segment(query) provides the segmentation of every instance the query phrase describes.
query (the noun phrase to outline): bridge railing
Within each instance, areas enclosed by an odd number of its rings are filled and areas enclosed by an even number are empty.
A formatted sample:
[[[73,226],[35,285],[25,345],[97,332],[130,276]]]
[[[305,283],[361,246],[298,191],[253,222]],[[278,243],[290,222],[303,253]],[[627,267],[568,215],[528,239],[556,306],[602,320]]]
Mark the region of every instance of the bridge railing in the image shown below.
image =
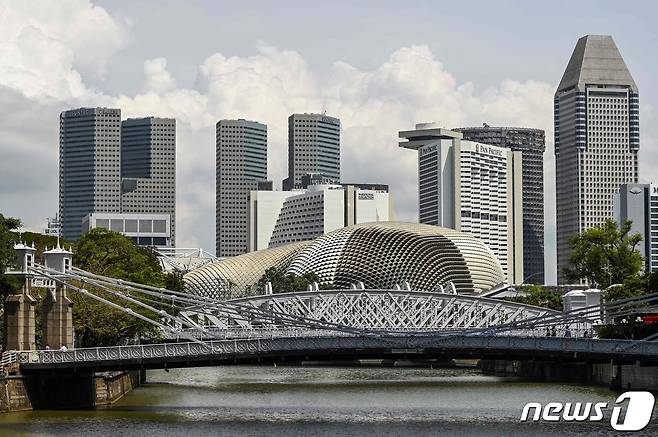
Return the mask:
[[[29,351],[17,353],[18,361],[21,365],[79,363],[91,362],[100,363],[113,361],[119,364],[132,361],[137,364],[150,360],[165,362],[169,359],[190,359],[197,358],[227,359],[241,356],[252,357],[269,353],[288,353],[292,351],[310,353],[318,351],[391,350],[420,350],[429,349],[450,351],[455,350],[486,351],[496,350],[522,352],[530,355],[534,352],[565,353],[584,353],[602,356],[627,356],[642,357],[654,360],[658,358],[658,342],[653,342],[626,340],[603,340],[583,338],[496,336],[471,336],[457,335],[453,336],[407,335],[402,334],[397,336],[376,337],[344,336],[293,338],[288,337],[221,340],[215,340],[202,343],[176,343],[76,349],[64,351]]]
[[[16,351],[6,351],[2,353],[2,356],[0,360],[0,366],[3,367],[10,365],[10,364],[18,362],[18,352]]]
[[[205,333],[190,329],[181,329],[164,335],[165,339],[185,340],[190,337],[184,337],[179,334],[193,335],[197,338],[211,340],[265,338],[288,337],[314,337],[337,336],[351,336],[355,334],[321,329],[312,330],[306,328],[275,326],[271,325],[260,328],[217,328],[207,327]],[[486,335],[536,337],[549,337],[545,328],[529,328],[497,332],[495,327],[491,327],[488,333],[482,330]],[[420,331],[416,328],[398,328],[394,330],[381,330],[387,334],[398,333],[421,334],[434,331]],[[592,330],[585,328],[575,328],[570,330],[571,337],[586,337],[592,334]],[[441,332],[447,335],[468,332],[461,328],[451,327],[444,328]],[[556,337],[565,337],[565,328],[556,329]],[[370,330],[374,335],[379,331]]]

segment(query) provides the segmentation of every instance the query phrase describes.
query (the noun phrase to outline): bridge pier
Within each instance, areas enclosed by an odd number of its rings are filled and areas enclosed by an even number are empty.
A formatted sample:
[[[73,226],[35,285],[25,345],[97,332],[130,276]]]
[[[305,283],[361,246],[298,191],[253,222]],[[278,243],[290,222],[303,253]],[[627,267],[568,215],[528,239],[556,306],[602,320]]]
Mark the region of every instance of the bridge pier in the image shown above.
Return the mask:
[[[3,342],[6,350],[32,350],[36,348],[35,337],[35,313],[36,299],[31,295],[32,281],[32,275],[28,269],[34,264],[36,251],[34,244],[30,247],[21,242],[14,246],[18,262],[18,270],[6,272],[18,278],[21,283],[21,290],[7,296],[4,303],[4,335]]]
[[[4,309],[5,313],[4,322],[4,329],[5,337],[4,342],[6,350],[33,350],[36,348],[35,335],[36,326],[35,321],[35,314],[36,300],[31,295],[31,279],[23,278],[23,285],[18,293],[8,295],[4,303]]]
[[[41,315],[43,330],[43,344],[45,348],[46,344],[52,348],[58,348],[65,344],[69,349],[73,344],[73,333],[72,310],[73,303],[68,299],[66,287],[58,284],[53,292],[48,292],[42,304]]]
[[[58,348],[64,345],[70,349],[73,345],[72,302],[68,299],[66,286],[60,283],[55,283],[54,286],[46,296],[43,302],[41,315],[44,332],[44,346],[47,345],[53,348]],[[72,252],[60,247],[58,242],[58,246],[44,252],[44,263],[46,267],[61,273],[66,273],[72,267]]]

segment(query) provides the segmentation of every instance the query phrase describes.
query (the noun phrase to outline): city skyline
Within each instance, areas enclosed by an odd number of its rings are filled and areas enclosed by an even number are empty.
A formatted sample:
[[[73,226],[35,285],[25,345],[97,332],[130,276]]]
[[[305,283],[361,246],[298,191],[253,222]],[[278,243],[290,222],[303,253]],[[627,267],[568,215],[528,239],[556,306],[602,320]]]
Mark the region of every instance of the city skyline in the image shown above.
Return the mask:
[[[1,177],[0,201],[7,214],[23,217],[27,228],[40,229],[57,208],[56,179],[56,123],[51,122],[62,109],[84,106],[122,107],[126,117],[150,114],[179,119],[178,245],[212,248],[214,212],[213,128],[217,119],[242,117],[261,121],[270,127],[269,179],[276,183],[285,177],[286,116],[295,112],[327,112],[341,119],[343,126],[341,168],[345,180],[363,180],[389,184],[396,197],[397,217],[407,220],[417,220],[415,159],[402,157],[396,147],[396,131],[417,122],[435,120],[447,127],[488,123],[545,129],[547,264],[554,260],[555,241],[552,106],[552,96],[577,39],[588,33],[612,34],[642,90],[641,119],[640,182],[651,182],[649,170],[657,165],[655,116],[652,105],[658,93],[650,80],[656,63],[644,56],[653,30],[639,25],[628,31],[613,22],[612,3],[599,3],[594,14],[585,20],[567,20],[562,31],[548,30],[549,25],[537,25],[536,37],[520,44],[493,28],[488,42],[481,29],[457,42],[444,37],[457,32],[453,25],[429,35],[428,30],[404,32],[376,47],[369,38],[356,44],[355,54],[334,48],[322,52],[322,60],[308,51],[308,42],[295,43],[274,32],[255,37],[256,28],[248,25],[233,46],[226,40],[213,47],[194,33],[185,37],[198,40],[192,57],[181,56],[144,36],[153,30],[142,5],[121,16],[115,2],[75,3],[60,2],[51,7],[77,17],[95,19],[95,36],[82,41],[68,37],[64,27],[42,17],[55,14],[45,8],[37,14],[18,4],[5,6],[16,23],[31,23],[48,42],[43,47],[57,55],[42,58],[45,64],[32,65],[19,56],[24,49],[17,43],[27,30],[19,24],[1,30],[10,50],[0,70],[0,86],[2,106],[0,149],[11,157],[11,164]],[[20,173],[34,165],[43,170],[41,178],[21,182]],[[197,3],[181,12],[184,16],[213,8],[207,4]],[[488,14],[485,6],[467,16],[476,23]],[[640,22],[652,14],[647,10],[631,18]],[[550,284],[556,268],[548,265],[546,278]],[[416,5],[407,12],[396,10],[403,17],[424,7]],[[164,11],[164,20],[174,17],[173,6]],[[503,50],[487,50],[493,44],[509,45]],[[365,27],[376,37],[382,33],[371,25]],[[517,56],[525,62],[508,63],[510,56]],[[521,4],[513,15],[529,12]],[[447,11],[450,16],[460,13],[458,8]],[[22,80],[35,75],[45,80]],[[371,50],[360,62],[358,54]],[[360,17],[361,6],[353,8]]]

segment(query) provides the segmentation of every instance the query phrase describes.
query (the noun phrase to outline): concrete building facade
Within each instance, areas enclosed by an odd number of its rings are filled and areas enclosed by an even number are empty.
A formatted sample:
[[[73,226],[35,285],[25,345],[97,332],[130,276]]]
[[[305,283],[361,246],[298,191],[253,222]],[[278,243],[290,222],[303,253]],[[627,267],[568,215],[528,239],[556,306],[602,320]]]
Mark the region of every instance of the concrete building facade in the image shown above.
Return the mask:
[[[359,223],[390,221],[394,219],[392,196],[388,193],[388,185],[348,184],[317,184],[308,186],[307,190],[277,191],[252,191],[250,196],[249,215],[249,250],[254,251],[302,241],[308,241],[337,229]]]
[[[614,197],[623,183],[638,183],[639,119],[639,90],[611,36],[588,35],[579,39],[555,94],[554,103],[556,176],[557,252],[558,283],[565,283],[564,269],[568,267],[570,254],[569,240],[574,236],[590,228],[600,225],[613,216]]]
[[[83,231],[81,225],[83,217],[92,212],[119,212],[121,204],[121,109],[103,108],[81,108],[61,112],[60,117],[59,184],[59,216],[61,220],[61,236],[68,240],[77,240]]]
[[[124,213],[147,214],[169,214],[170,232],[167,245],[175,246],[176,202],[176,120],[171,118],[146,117],[142,118],[128,119],[122,122],[121,137],[121,176],[122,180],[121,205],[120,211]]]
[[[453,129],[463,134],[463,139],[506,148],[515,151],[520,151],[522,155],[523,215],[523,261],[524,283],[544,284],[545,280],[544,253],[544,170],[545,132],[540,129],[517,127],[494,127],[486,125],[482,127],[470,127]]]
[[[482,240],[498,258],[507,281],[511,284],[523,284],[523,213],[522,156],[520,152],[500,147],[463,140],[461,133],[441,128],[432,123],[417,125],[415,130],[398,132],[400,137],[406,140],[399,143],[400,147],[418,150],[419,170],[419,218],[421,223],[445,227],[472,234]]]
[[[340,182],[340,119],[322,114],[292,114],[288,119],[288,176],[283,182],[283,191],[301,187],[302,176],[313,173],[318,173],[336,183]]]
[[[138,245],[152,247],[174,247],[172,216],[171,214],[137,213],[93,213],[86,216],[82,222],[83,234],[95,228],[101,228],[121,233],[130,238]]]
[[[615,197],[614,210],[614,218],[620,224],[627,220],[632,220],[631,234],[638,233],[643,237],[637,248],[645,259],[644,271],[658,271],[658,185],[646,184],[622,184]]]
[[[257,122],[240,119],[238,120],[220,120],[216,125],[216,256],[221,257],[235,256],[248,252],[248,209],[250,191],[262,189],[271,189],[271,182],[267,182],[267,126]]]

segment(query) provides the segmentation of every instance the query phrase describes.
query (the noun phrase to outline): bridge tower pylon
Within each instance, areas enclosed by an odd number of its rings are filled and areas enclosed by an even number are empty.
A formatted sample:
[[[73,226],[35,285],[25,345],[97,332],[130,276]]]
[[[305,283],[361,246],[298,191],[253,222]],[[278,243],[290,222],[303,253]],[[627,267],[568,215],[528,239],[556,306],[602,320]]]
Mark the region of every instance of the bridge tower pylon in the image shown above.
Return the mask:
[[[73,303],[67,298],[67,287],[61,283],[57,282],[50,287],[44,299],[41,312],[42,324],[44,330],[43,337],[43,344],[51,347],[58,348],[64,345],[68,348],[73,347],[73,332],[72,309]],[[58,242],[57,247],[44,252],[44,261],[45,267],[56,271],[61,274],[68,272],[71,268],[72,264],[72,252],[60,247]]]
[[[17,264],[18,270],[6,272],[8,274],[17,277],[21,284],[20,290],[10,294],[6,297],[4,305],[4,344],[6,350],[32,350],[36,349],[35,334],[35,309],[37,300],[31,295],[33,274],[29,269],[35,262],[36,249],[33,243],[30,247],[22,241],[14,246],[17,257]]]

